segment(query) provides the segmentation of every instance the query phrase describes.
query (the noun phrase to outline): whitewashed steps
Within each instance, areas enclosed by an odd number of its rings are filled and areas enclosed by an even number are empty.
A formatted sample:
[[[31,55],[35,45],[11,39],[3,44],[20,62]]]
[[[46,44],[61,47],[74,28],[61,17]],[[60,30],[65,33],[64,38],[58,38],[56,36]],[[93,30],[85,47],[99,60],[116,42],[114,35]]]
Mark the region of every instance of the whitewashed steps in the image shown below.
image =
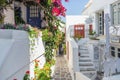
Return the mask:
[[[84,60],[86,59],[82,60],[84,59],[79,59],[79,62],[90,62],[91,60],[90,59]]]
[[[88,50],[87,45],[83,45],[79,46],[79,64],[80,72],[87,76],[87,77],[92,78],[96,73],[96,71],[93,63],[91,57],[91,55]]]

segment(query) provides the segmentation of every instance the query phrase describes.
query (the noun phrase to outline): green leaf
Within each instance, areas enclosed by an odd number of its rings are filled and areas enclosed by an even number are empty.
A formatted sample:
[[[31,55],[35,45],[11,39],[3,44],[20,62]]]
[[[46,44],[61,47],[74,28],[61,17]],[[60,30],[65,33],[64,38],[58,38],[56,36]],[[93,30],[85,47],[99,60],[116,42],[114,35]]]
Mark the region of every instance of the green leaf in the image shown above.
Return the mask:
[[[52,4],[51,3],[51,0],[48,0],[48,5]]]
[[[6,0],[0,0],[0,6],[6,5],[5,4]]]

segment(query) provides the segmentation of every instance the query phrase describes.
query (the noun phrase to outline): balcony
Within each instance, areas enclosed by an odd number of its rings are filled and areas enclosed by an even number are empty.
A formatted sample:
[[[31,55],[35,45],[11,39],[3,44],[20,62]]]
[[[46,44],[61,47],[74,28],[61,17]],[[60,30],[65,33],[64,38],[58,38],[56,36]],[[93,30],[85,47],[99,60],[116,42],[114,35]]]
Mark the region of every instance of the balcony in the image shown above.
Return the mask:
[[[111,43],[120,43],[120,36],[116,35],[112,35],[110,39]]]

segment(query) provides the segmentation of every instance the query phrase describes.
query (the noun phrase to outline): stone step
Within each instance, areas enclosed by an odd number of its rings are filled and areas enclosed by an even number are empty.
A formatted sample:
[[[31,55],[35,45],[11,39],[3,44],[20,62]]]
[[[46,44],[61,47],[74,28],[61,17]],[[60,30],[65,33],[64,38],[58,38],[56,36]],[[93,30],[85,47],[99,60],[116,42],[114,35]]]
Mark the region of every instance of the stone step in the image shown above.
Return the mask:
[[[80,57],[89,57],[91,56],[85,55],[80,55]]]
[[[91,62],[79,62],[79,64],[93,64],[93,62],[89,61]]]
[[[91,59],[86,59],[88,60],[83,59],[79,59],[79,62],[91,62]]]
[[[80,72],[84,74],[88,73],[92,74],[97,72],[94,70],[95,71],[89,70],[90,71],[86,70],[88,71],[84,70],[80,70]]]
[[[82,54],[88,54],[90,53],[86,50],[80,50],[78,51]]]
[[[90,75],[90,73],[84,73],[84,75]],[[94,75],[96,73],[91,73],[91,75]]]
[[[80,68],[81,71],[95,71],[95,68],[89,68],[85,67],[87,68]]]
[[[91,60],[91,58],[89,57],[79,57],[79,60]]]
[[[83,54],[85,53],[80,53],[80,56],[89,56],[90,58],[90,54],[85,54],[87,53]]]
[[[96,68],[93,66],[79,66],[79,69],[83,68],[87,68],[85,69],[90,68]]]
[[[88,64],[80,64],[79,62],[79,66],[84,66],[82,67],[87,66],[85,67],[89,66],[93,66],[94,65],[90,63]]]
[[[78,47],[80,48],[85,48],[89,47],[85,44],[80,46]]]
[[[94,72],[92,73],[85,73],[83,74],[89,78],[91,78],[97,73]],[[101,80],[103,78],[99,79]],[[93,80],[93,79],[92,78],[92,80]]]
[[[79,50],[88,50],[88,48],[79,48]]]

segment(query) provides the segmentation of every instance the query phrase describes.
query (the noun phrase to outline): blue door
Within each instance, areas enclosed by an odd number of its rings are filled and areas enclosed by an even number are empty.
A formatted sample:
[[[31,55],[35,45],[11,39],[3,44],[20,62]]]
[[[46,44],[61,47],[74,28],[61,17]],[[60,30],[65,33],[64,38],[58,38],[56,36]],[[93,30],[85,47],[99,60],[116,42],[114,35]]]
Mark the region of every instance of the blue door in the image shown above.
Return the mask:
[[[40,8],[39,10],[38,6],[29,6],[31,7],[27,7],[27,23],[35,27],[39,27],[40,28],[41,27],[41,23],[40,12]]]

